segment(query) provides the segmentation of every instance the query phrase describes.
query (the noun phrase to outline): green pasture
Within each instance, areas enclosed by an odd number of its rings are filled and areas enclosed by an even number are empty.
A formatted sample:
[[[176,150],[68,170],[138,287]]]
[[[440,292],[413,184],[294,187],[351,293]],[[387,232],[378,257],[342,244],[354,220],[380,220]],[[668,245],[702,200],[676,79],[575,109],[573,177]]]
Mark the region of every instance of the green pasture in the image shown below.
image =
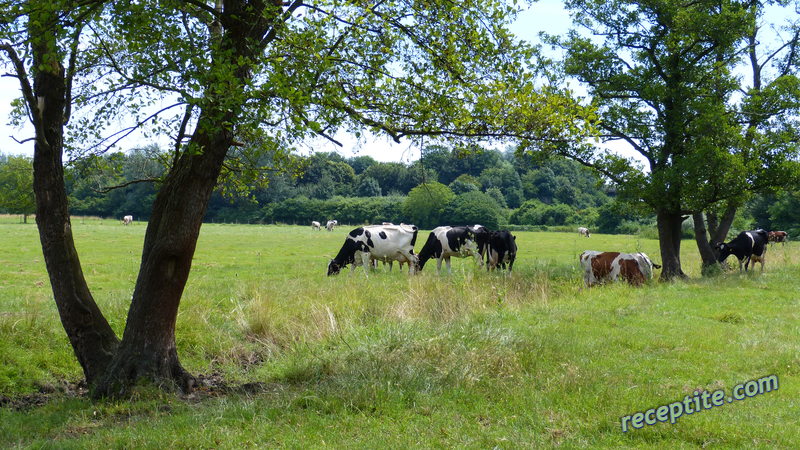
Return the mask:
[[[371,448],[426,447],[512,448],[563,445],[570,447],[800,447],[800,280],[800,244],[770,247],[765,273],[729,273],[701,280],[694,242],[684,241],[681,256],[690,281],[631,288],[621,283],[583,290],[577,259],[582,250],[643,251],[660,263],[657,241],[637,237],[593,234],[589,240],[574,233],[517,232],[519,252],[512,276],[478,270],[469,260],[454,260],[452,275],[437,275],[433,263],[413,278],[398,270],[325,276],[327,262],[338,250],[351,226],[328,232],[299,226],[204,225],[178,319],[177,342],[183,363],[191,372],[218,383],[186,397],[142,386],[129,400],[96,402],[64,393],[66,384],[82,377],[56,313],[34,223],[22,224],[15,217],[0,217],[0,420],[0,447],[89,448],[348,447]],[[116,220],[74,218],[73,230],[87,280],[97,301],[116,330],[121,333],[135,280],[146,223],[123,226]],[[779,377],[779,390],[679,418],[676,424],[662,423],[622,433],[619,418],[677,401],[697,391],[724,389],[770,374]],[[23,400],[40,397],[47,394],[39,406]],[[427,233],[421,233],[416,246],[419,252]]]

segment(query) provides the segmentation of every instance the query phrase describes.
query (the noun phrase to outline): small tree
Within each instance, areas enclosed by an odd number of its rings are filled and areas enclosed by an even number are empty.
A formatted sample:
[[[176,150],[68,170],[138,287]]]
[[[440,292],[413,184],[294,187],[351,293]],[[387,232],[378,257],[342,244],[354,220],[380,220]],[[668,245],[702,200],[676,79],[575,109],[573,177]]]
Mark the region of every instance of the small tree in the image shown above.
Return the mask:
[[[471,191],[456,196],[446,209],[445,214],[450,224],[457,225],[467,225],[480,224],[495,230],[499,229],[505,221],[500,205],[489,194],[478,191]]]
[[[31,159],[23,156],[9,156],[4,164],[0,164],[0,210],[4,210],[13,214],[21,214],[23,217],[23,222],[27,224],[27,217],[35,211],[35,201],[33,189],[33,168]]]
[[[443,224],[443,214],[446,208],[455,196],[451,189],[441,183],[435,182],[421,184],[410,191],[403,206],[403,213],[415,224],[421,228],[425,228],[430,229]]]
[[[356,190],[356,195],[362,197],[381,197],[381,188],[377,180],[371,177],[366,176],[362,178]]]

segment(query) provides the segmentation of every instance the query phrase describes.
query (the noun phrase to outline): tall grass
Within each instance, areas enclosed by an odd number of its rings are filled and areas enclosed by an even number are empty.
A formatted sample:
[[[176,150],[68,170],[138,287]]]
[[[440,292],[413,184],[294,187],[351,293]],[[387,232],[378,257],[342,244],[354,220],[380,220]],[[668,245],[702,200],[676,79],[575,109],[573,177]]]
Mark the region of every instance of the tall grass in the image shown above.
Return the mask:
[[[513,274],[487,273],[466,260],[454,260],[452,274],[437,274],[433,264],[412,278],[398,270],[325,276],[326,261],[340,248],[346,231],[316,232],[305,227],[205,225],[178,318],[177,341],[182,362],[195,373],[242,387],[226,394],[201,388],[195,396],[180,398],[145,387],[130,401],[94,403],[57,394],[44,406],[19,410],[0,408],[0,446],[63,447],[348,447],[520,447],[566,445],[572,447],[632,446],[636,447],[715,446],[797,447],[795,402],[798,395],[800,258],[797,243],[769,248],[766,272],[729,272],[710,279],[699,278],[698,257],[691,241],[684,242],[682,257],[690,281],[632,287],[620,283],[584,290],[576,258],[584,249],[644,251],[658,262],[658,242],[640,237],[593,235],[589,240],[572,233],[517,232],[520,253]],[[39,391],[60,391],[62,380],[79,380],[81,375],[59,323],[33,224],[0,223],[0,395],[14,397]],[[92,292],[117,332],[121,333],[137,272],[144,225],[122,227],[117,221],[73,220],[76,242]],[[699,389],[731,389],[735,384],[769,374],[780,377],[779,391],[681,418],[676,425],[661,424],[622,434],[619,417],[681,399]]]

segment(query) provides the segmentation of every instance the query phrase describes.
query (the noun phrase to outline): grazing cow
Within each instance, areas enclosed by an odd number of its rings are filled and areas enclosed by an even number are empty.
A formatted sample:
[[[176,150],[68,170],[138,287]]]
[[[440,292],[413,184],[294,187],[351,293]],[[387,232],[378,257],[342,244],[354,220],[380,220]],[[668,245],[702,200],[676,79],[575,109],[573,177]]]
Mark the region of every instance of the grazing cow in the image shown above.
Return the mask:
[[[419,254],[419,270],[421,271],[428,260],[432,258],[437,258],[437,271],[441,270],[442,259],[445,260],[448,272],[451,272],[451,264],[450,259],[452,256],[459,257],[465,257],[470,256],[474,257],[479,265],[483,263],[478,244],[472,227],[461,226],[457,227],[445,226],[441,226],[434,229],[429,235],[427,240]]]
[[[131,224],[133,220],[133,216],[131,215],[125,215],[122,220],[122,224],[127,226],[127,225]]]
[[[645,253],[632,253],[585,251],[580,255],[580,263],[584,271],[584,280],[587,287],[607,281],[616,281],[619,277],[633,285],[640,285],[653,277],[653,268],[657,269],[662,266],[652,263]]]
[[[739,261],[740,273],[742,270],[742,264],[744,261],[744,269],[746,272],[751,261],[753,265],[757,262],[761,262],[761,270],[763,272],[768,239],[768,233],[762,229],[746,231],[741,232],[738,236],[728,243],[719,243],[715,246],[719,252],[718,262],[723,263],[732,253]]]
[[[577,230],[579,235],[582,236],[584,236],[588,238],[590,237],[590,234],[588,228],[583,227],[579,227]]]
[[[338,221],[336,220],[328,220],[326,225],[326,229],[329,231],[333,231],[336,226],[338,225]]]
[[[774,243],[781,242],[784,246],[788,236],[788,233],[784,231],[769,231],[768,234],[768,242]]]
[[[508,271],[511,273],[516,256],[517,248],[515,240],[517,238],[508,231],[504,230],[502,231],[494,231],[490,232],[488,243],[487,262],[487,271],[495,269],[500,266],[504,271],[508,263]]]
[[[419,228],[413,225],[399,224],[401,225],[373,225],[356,228],[350,232],[338,254],[328,263],[327,276],[338,274],[345,265],[351,264],[351,273],[358,264],[363,266],[366,274],[372,266],[373,260],[388,261],[401,261],[409,264],[409,271],[412,272],[417,265],[418,259],[413,250]]]
[[[320,222],[316,221],[312,221],[311,224],[312,230],[319,230],[321,229],[321,225]]]
[[[478,251],[480,258],[479,265],[483,266],[484,257],[488,248],[490,236],[490,230],[483,225],[476,224],[476,225],[467,227],[475,236],[475,241],[478,246]]]

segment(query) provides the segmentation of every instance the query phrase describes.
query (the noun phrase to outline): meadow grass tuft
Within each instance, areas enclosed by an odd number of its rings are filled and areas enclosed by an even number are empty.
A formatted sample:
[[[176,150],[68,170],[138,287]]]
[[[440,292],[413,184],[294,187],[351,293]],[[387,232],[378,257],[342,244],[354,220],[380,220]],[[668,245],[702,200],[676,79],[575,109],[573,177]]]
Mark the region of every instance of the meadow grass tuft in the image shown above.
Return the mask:
[[[682,256],[689,281],[651,284],[638,288],[616,283],[585,290],[576,258],[584,250],[644,251],[658,263],[658,243],[641,237],[596,235],[582,240],[572,233],[515,232],[520,251],[513,275],[485,272],[468,260],[454,260],[452,274],[436,274],[435,264],[416,276],[380,270],[366,278],[361,270],[326,278],[324,266],[341,245],[347,230],[328,232],[288,226],[204,225],[178,319],[177,342],[182,363],[193,372],[242,389],[208,390],[184,398],[144,385],[127,401],[97,402],[64,394],[63,381],[79,381],[81,374],[59,322],[39,248],[35,225],[0,221],[0,400],[47,392],[50,400],[39,406],[26,406],[24,401],[0,408],[0,446],[7,447],[377,447],[521,447],[566,445],[572,447],[672,447],[717,446],[798,447],[796,409],[800,368],[798,329],[800,247],[795,243],[769,248],[766,270],[739,274],[738,269],[702,279],[694,243],[684,241]],[[122,226],[115,220],[73,219],[77,245],[93,295],[117,332],[121,334],[138,268],[145,225]],[[676,401],[699,390],[731,389],[737,384],[772,373],[780,377],[780,390],[683,417],[676,424],[660,423],[622,434],[620,417]]]

